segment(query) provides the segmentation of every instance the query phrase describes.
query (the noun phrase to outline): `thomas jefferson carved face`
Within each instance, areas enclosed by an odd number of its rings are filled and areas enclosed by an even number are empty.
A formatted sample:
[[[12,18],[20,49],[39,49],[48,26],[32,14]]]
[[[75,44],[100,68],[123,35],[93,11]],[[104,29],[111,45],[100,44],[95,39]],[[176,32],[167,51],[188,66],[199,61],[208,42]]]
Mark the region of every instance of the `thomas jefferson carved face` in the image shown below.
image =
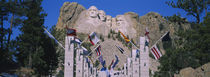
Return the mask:
[[[116,17],[118,27],[119,26],[121,26],[125,24],[125,21],[123,16],[121,15],[120,15]]]
[[[91,18],[96,18],[98,14],[98,10],[95,6],[91,6],[88,10],[88,12]]]
[[[106,24],[109,26],[111,26],[112,22],[112,17],[108,15],[106,17]]]
[[[103,10],[99,10],[98,14],[99,12],[99,18],[101,21],[105,21],[106,15],[104,11]]]

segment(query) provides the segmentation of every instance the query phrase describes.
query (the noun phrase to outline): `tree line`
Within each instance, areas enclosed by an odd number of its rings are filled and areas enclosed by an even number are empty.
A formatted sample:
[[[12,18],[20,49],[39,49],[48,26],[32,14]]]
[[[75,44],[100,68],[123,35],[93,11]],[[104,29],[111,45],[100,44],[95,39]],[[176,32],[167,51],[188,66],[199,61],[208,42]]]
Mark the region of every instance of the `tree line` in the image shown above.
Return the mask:
[[[56,46],[57,46],[54,40],[50,38],[44,32],[44,18],[48,15],[44,11],[41,5],[42,1],[43,0],[1,0],[0,3],[0,26],[1,24],[0,31],[0,75],[3,73],[15,73],[20,75],[30,76],[34,75],[35,76],[48,76],[48,75],[52,76],[52,75],[55,71],[58,65],[58,55],[56,51]],[[20,34],[15,38],[10,38],[14,31],[14,29],[16,29],[20,30]],[[55,29],[51,29],[52,32]]]
[[[210,12],[207,12],[208,7],[209,9],[210,1],[208,0],[174,0],[172,1],[166,2],[168,5],[173,7],[182,9],[187,12],[187,15],[191,15],[196,18],[196,21],[191,22],[187,21],[187,23],[184,18],[180,17],[180,15],[167,16],[167,20],[171,22],[180,23],[178,24],[188,23],[191,25],[191,29],[187,30],[185,30],[179,29],[177,33],[174,35],[178,36],[175,40],[174,38],[174,43],[173,45],[172,40],[168,41],[163,41],[163,46],[166,51],[165,55],[162,56],[159,61],[160,62],[159,71],[155,73],[154,77],[173,77],[175,73],[176,74],[179,74],[179,71],[184,68],[189,67],[196,68],[205,64],[206,63],[210,62],[210,47],[210,34]],[[202,16],[204,16],[203,21],[200,20],[201,15]]]

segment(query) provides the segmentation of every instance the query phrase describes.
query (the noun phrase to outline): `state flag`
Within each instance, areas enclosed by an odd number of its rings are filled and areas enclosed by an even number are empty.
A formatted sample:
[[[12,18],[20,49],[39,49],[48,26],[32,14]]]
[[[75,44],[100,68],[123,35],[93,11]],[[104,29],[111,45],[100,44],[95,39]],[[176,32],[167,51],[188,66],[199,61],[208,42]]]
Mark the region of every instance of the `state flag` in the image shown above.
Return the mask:
[[[116,60],[112,66],[113,70],[114,68],[117,64],[118,64],[119,60],[116,54],[115,56]]]
[[[76,29],[74,29],[66,27],[67,31],[67,36],[76,36]]]
[[[92,45],[93,45],[97,44],[100,40],[95,32],[92,32],[89,36],[90,41]]]
[[[171,39],[169,34],[171,33],[169,32],[168,32],[162,37],[162,41],[170,41]]]
[[[119,30],[120,34],[122,35],[124,39],[127,43],[131,41]]]
[[[98,46],[95,51],[96,51],[98,57],[99,56],[101,55],[101,46]]]
[[[122,54],[124,53],[124,49],[116,45],[115,45]]]

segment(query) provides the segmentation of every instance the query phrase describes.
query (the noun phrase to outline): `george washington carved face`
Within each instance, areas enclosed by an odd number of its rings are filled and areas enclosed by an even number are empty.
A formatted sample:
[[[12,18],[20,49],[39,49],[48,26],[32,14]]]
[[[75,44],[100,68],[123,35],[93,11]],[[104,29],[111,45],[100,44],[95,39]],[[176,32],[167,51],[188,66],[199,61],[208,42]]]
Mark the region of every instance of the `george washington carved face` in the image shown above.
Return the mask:
[[[91,6],[88,10],[88,13],[91,18],[96,18],[98,14],[98,10],[95,6]]]

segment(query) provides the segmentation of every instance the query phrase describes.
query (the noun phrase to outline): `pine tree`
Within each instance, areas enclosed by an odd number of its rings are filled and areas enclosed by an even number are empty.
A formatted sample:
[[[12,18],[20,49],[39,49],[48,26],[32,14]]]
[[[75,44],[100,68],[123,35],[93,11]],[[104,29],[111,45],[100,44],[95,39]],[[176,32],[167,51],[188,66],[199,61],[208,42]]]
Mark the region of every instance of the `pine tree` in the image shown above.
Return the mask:
[[[20,16],[21,16],[23,12],[22,11],[17,11],[17,7],[20,10],[22,5],[21,6],[20,1],[14,0],[1,0],[0,3],[0,26],[1,24],[0,31],[1,29],[0,34],[0,52],[1,50],[0,55],[0,72],[7,72],[17,67],[15,63],[14,58],[11,56],[14,56],[16,52],[15,47],[17,46],[14,46],[16,42],[16,40],[10,40],[10,37],[12,33],[12,25],[16,26],[17,25],[22,22],[18,21],[17,23],[17,21],[19,17]],[[7,26],[10,21],[9,19],[11,19],[11,24],[12,22],[10,29],[5,28],[4,26]],[[11,13],[12,15],[12,16],[10,15]],[[20,13],[17,12],[22,12]],[[14,22],[13,20],[14,18]]]
[[[193,27],[192,28],[192,29],[185,31],[181,30],[177,32],[177,36],[179,36],[179,40],[175,40],[175,42],[177,46],[175,47],[167,48],[166,51],[165,55],[163,55],[160,59],[160,71],[156,73],[156,77],[169,77],[170,75],[172,76],[179,71],[184,68],[189,67],[197,68],[198,67],[205,64],[206,63],[210,62],[210,55],[209,57],[210,52],[209,48],[210,38],[209,34],[210,32],[210,16],[209,18],[210,13],[208,13],[206,17],[205,16],[204,21],[199,24],[195,24],[191,23]],[[169,47],[169,45],[166,46]],[[165,44],[164,42],[163,44]]]
[[[53,71],[57,66],[58,62],[57,57],[57,53],[56,53],[54,40],[50,39],[44,32],[44,28],[43,30],[44,24],[44,18],[47,14],[43,12],[41,5],[42,0],[31,0],[23,2],[24,3],[25,13],[26,13],[25,15],[27,19],[26,18],[23,22],[23,26],[19,29],[23,32],[22,33],[18,38],[19,44],[18,49],[19,53],[18,56],[18,60],[21,66],[29,68],[34,70],[36,75],[39,76],[46,76],[53,73]]]
[[[174,8],[178,8],[182,9],[187,12],[187,15],[191,15],[197,19],[196,22],[199,23],[200,22],[200,18],[203,11],[207,9],[207,7],[210,3],[209,4],[210,1],[204,0],[176,0],[174,1],[170,1],[166,2],[168,5],[173,7]]]

